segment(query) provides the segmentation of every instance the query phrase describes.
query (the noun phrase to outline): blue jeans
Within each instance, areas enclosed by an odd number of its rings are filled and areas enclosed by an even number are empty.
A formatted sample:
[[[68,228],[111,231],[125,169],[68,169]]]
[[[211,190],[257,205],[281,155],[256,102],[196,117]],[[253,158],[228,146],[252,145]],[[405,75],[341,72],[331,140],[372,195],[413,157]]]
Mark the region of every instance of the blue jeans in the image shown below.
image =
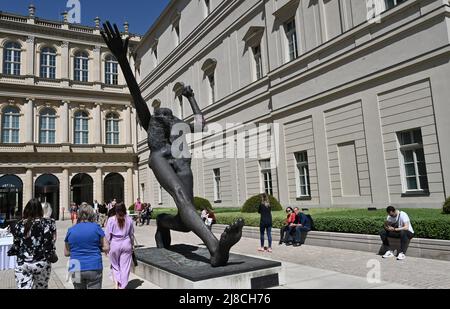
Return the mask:
[[[261,225],[260,228],[260,235],[261,245],[262,249],[264,247],[265,239],[265,233],[267,230],[268,243],[268,247],[271,248],[272,248],[272,226],[265,226]]]
[[[308,233],[310,230],[310,228],[304,227],[300,227],[300,226],[295,228],[295,238],[294,242],[300,244],[298,243],[302,243],[302,233]]]

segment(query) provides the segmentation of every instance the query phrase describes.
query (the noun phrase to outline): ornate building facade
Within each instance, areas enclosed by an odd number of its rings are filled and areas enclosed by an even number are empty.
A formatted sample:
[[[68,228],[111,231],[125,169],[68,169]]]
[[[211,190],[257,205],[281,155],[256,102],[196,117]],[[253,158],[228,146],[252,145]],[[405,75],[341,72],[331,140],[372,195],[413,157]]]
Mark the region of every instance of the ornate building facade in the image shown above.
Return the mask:
[[[405,207],[441,207],[446,195],[450,195],[450,143],[447,137],[450,131],[450,55],[449,0],[203,0],[195,1],[173,0],[137,46],[137,62],[140,67],[141,87],[147,102],[162,102],[162,106],[171,107],[179,117],[192,121],[192,114],[179,92],[181,83],[192,85],[210,128],[207,134],[194,140],[192,147],[204,155],[194,159],[192,165],[195,182],[195,194],[207,198],[217,206],[241,206],[248,197],[264,192],[274,194],[284,206],[315,207],[385,207],[389,204]],[[138,133],[139,190],[144,199],[163,206],[173,206],[171,199],[162,189],[147,165],[148,151],[145,131]],[[265,130],[243,130],[244,146],[237,150],[235,146],[240,144],[240,130],[244,124],[252,126],[266,124]],[[264,139],[276,147],[259,150],[259,146]]]
[[[30,6],[28,16],[0,12],[0,201],[1,213],[7,213],[9,218],[13,218],[31,198],[37,197],[52,204],[53,215],[57,220],[63,216],[63,210],[67,210],[71,202],[106,202],[115,198],[131,205],[137,195],[136,144],[136,123],[135,112],[132,107],[128,90],[118,64],[104,43],[100,34],[100,20],[96,18],[94,27],[69,24],[65,18],[63,22],[44,20],[37,17],[34,6]],[[130,62],[134,65],[131,51],[141,38],[129,33],[126,23],[124,36],[130,36]]]

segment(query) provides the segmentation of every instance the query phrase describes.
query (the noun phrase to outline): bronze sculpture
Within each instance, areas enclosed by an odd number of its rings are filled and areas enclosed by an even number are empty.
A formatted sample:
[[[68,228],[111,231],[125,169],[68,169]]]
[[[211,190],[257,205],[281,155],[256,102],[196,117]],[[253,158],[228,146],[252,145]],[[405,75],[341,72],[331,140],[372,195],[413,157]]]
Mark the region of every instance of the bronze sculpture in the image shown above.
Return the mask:
[[[211,257],[210,263],[214,267],[224,266],[228,263],[230,249],[242,238],[242,229],[244,225],[244,219],[239,219],[233,224],[227,227],[218,240],[201,219],[194,206],[193,183],[193,177],[191,167],[191,158],[180,156],[172,154],[174,142],[181,139],[185,142],[185,134],[179,130],[184,125],[189,126],[192,130],[198,126],[202,131],[205,126],[204,118],[196,101],[191,87],[185,86],[182,94],[188,99],[194,114],[194,126],[190,126],[183,121],[174,116],[171,109],[156,107],[152,116],[142,95],[127,58],[129,38],[122,40],[121,34],[117,26],[106,22],[103,26],[101,34],[108,47],[116,58],[120,65],[133,99],[134,106],[137,112],[139,123],[148,132],[148,143],[150,151],[149,164],[161,186],[173,197],[179,212],[176,216],[164,214],[157,217],[157,232],[155,237],[158,248],[170,248],[171,242],[170,230],[182,232],[193,232],[204,242],[210,253]]]

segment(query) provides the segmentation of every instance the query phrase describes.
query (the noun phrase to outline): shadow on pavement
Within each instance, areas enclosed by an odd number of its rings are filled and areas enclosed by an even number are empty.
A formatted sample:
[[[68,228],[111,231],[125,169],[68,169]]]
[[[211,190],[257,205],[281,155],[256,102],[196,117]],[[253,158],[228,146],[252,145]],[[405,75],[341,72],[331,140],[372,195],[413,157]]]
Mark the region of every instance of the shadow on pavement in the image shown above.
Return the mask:
[[[144,282],[143,280],[135,279],[131,281],[130,281],[127,286],[126,289],[136,289],[141,286]]]

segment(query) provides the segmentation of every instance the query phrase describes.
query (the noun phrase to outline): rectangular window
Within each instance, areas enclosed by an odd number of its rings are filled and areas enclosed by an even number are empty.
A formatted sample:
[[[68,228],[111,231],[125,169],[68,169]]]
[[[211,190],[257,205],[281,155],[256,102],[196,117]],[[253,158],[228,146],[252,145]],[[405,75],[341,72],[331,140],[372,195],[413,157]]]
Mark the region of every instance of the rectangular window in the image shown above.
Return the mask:
[[[290,61],[295,60],[298,56],[298,48],[297,33],[296,28],[295,17],[284,24],[285,32],[287,40],[288,61]]]
[[[163,205],[163,190],[162,186],[159,186],[158,193],[158,203],[159,205]]]
[[[214,188],[214,201],[216,202],[220,202],[221,200],[221,178],[220,169],[215,169],[213,170],[213,174],[214,180],[213,178]]]
[[[40,143],[43,144],[55,144],[55,140],[56,130],[55,126],[56,118],[55,116],[45,115],[46,116],[41,116],[40,131]]]
[[[402,3],[406,2],[406,0],[385,0],[386,10],[389,9],[390,9]]]
[[[216,100],[215,87],[215,76],[216,75],[212,74],[208,76],[209,85],[210,103],[210,104],[214,104]]]
[[[181,120],[185,119],[184,118],[184,110],[183,101],[183,97],[184,96],[180,95],[176,98],[178,98],[179,114]]]
[[[261,46],[259,45],[257,46],[252,48],[253,52],[255,68],[256,80],[258,80],[262,78],[263,76],[263,67],[261,50]]]
[[[86,145],[89,143],[88,138],[89,133],[88,128],[88,119],[84,118],[76,118],[75,121],[74,144],[79,145]]]
[[[152,49],[153,61],[154,67],[156,68],[158,64],[158,44],[155,44]]]
[[[16,113],[12,113],[4,114],[3,119],[2,138],[2,142],[4,143],[15,144],[19,143],[19,120],[20,116],[18,112]]]
[[[309,197],[311,196],[311,192],[309,174],[308,156],[306,151],[298,153],[295,154],[296,164],[296,173],[297,177],[296,181],[297,187],[297,198]]]
[[[397,133],[398,140],[400,147],[400,160],[403,166],[402,171],[404,193],[413,192],[428,192],[429,188],[426,164],[421,129],[416,129]]]
[[[210,15],[211,11],[211,5],[210,0],[204,0],[205,6],[205,18]]]
[[[271,163],[270,159],[268,160],[264,160],[260,161],[261,176],[262,186],[264,190],[264,192],[270,195],[273,195],[273,188],[271,168]]]
[[[179,21],[177,21],[174,25],[175,41],[175,46],[177,46],[181,43],[180,28]]]

